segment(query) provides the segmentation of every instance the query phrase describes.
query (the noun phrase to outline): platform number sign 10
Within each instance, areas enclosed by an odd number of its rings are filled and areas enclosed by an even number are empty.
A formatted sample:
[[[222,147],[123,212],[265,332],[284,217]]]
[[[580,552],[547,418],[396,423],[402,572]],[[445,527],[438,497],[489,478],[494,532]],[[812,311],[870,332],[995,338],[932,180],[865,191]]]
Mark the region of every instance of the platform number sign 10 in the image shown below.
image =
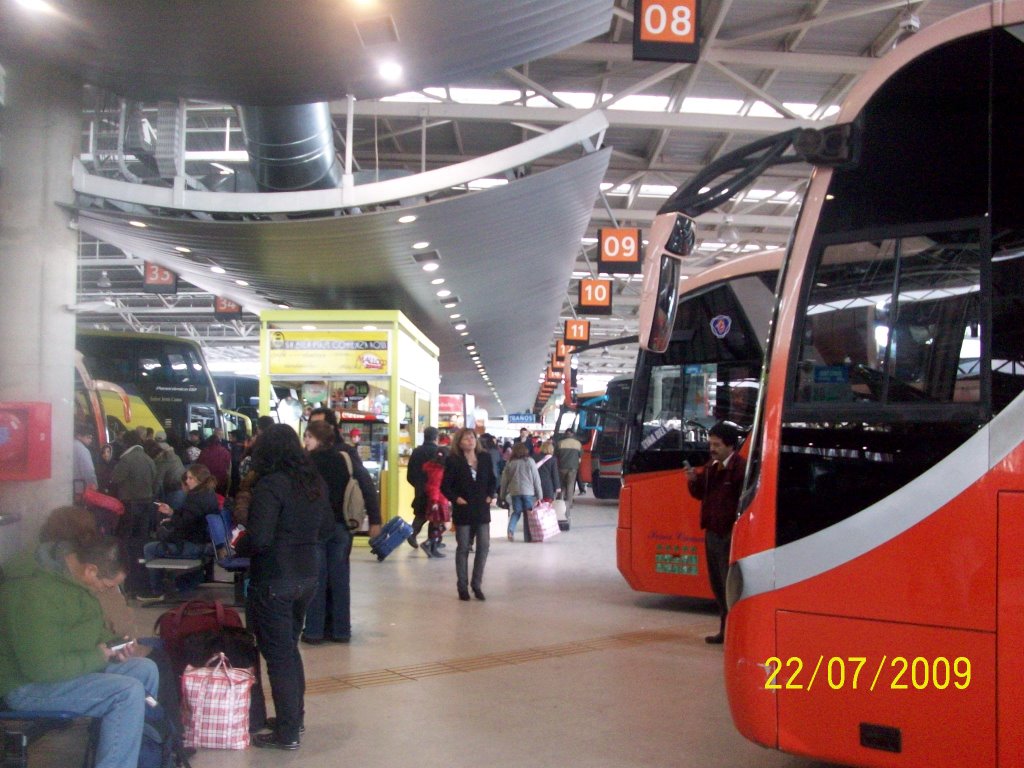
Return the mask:
[[[144,262],[143,279],[143,291],[147,293],[175,294],[177,290],[177,278],[176,274],[165,268],[157,264],[150,262]]]
[[[634,0],[633,59],[640,60],[683,62],[697,62],[699,58],[699,0]]]
[[[604,273],[637,274],[641,273],[641,230],[637,228],[600,228],[598,234],[598,259],[599,271]]]
[[[579,299],[578,310],[581,314],[608,315],[612,314],[612,280],[599,278],[584,278],[579,281]]]
[[[588,345],[590,336],[590,321],[582,319],[570,319],[565,322],[564,335],[565,345],[576,347]]]

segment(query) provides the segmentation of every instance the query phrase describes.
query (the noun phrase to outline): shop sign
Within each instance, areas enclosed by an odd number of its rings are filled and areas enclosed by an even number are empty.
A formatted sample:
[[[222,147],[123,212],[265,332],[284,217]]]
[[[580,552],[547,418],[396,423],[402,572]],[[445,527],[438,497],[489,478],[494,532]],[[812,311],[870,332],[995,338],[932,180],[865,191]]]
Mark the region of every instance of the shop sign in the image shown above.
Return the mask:
[[[291,375],[332,377],[348,375],[389,375],[389,333],[385,331],[378,332],[356,331],[308,331],[268,329],[268,368],[270,375]]]

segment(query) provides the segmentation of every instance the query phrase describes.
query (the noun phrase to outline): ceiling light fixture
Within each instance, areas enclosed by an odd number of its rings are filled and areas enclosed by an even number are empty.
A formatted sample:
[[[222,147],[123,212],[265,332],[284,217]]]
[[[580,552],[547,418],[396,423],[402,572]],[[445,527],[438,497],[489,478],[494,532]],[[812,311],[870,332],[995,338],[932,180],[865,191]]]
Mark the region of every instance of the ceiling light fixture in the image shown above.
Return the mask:
[[[449,315],[450,319],[457,319],[461,317],[461,313],[452,313]]]
[[[30,11],[45,13],[56,13],[55,9],[50,4],[45,2],[42,0],[17,0],[18,4]]]
[[[225,274],[226,270],[220,266],[214,265],[210,267],[210,270],[216,274]]]
[[[190,248],[182,246],[176,246],[174,250],[181,253],[187,254],[193,252]]]
[[[364,325],[361,329],[368,331],[373,331],[377,330],[377,326],[373,325]]]
[[[403,71],[402,66],[396,62],[388,61],[380,64],[378,68],[378,73],[382,79],[390,82],[394,82],[401,78]]]
[[[422,269],[425,271],[430,272],[436,271],[440,267],[439,263],[435,261],[423,263]]]
[[[435,278],[431,280],[431,284],[434,285],[440,285],[445,283],[445,279],[443,278]]]
[[[106,270],[102,270],[99,278],[96,284],[98,288],[103,289],[110,289],[112,285]]]
[[[238,279],[240,280],[235,280],[235,283],[240,286],[244,287],[248,287],[250,285],[247,281]]]
[[[400,217],[397,221],[402,224],[405,224],[414,222],[418,219],[416,215],[409,214]]]
[[[135,220],[129,220],[129,225],[139,228],[147,228],[147,224],[141,221]]]
[[[289,304],[285,303],[279,303],[277,306],[281,309],[286,309],[286,310],[291,308]]]
[[[446,298],[451,296],[451,291],[447,289],[441,289],[436,292],[436,295],[440,298]]]
[[[422,250],[427,248],[431,245],[429,241],[419,241],[412,244],[412,249],[417,250]]]
[[[440,267],[440,254],[435,250],[432,251],[423,252],[413,254],[413,258],[416,263],[420,264],[423,270],[428,272],[435,271]]]

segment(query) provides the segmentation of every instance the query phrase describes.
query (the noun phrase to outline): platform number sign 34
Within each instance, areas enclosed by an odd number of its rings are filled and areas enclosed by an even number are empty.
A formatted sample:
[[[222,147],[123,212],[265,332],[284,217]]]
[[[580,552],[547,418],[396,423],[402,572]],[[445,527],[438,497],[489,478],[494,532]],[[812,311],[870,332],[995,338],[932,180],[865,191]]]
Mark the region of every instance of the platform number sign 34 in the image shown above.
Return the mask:
[[[684,62],[696,62],[699,58],[699,0],[634,0],[634,13],[633,58],[637,60]]]

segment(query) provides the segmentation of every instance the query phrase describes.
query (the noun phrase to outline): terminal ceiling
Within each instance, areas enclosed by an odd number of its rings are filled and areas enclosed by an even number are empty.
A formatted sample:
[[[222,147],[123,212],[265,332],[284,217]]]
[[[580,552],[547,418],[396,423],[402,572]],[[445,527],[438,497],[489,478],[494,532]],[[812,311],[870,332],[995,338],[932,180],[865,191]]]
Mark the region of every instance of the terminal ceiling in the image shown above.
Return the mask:
[[[158,103],[183,99],[186,110],[184,169],[192,188],[225,191],[253,189],[235,106],[330,102],[337,152],[344,159],[350,107],[353,166],[357,184],[443,168],[500,151],[573,122],[599,105],[608,123],[601,153],[581,143],[482,181],[388,206],[295,216],[228,216],[147,208],[88,197],[80,199],[79,324],[183,334],[204,341],[211,361],[255,358],[258,321],[251,313],[234,322],[217,321],[212,312],[213,293],[239,298],[250,309],[285,301],[298,308],[401,307],[442,347],[442,390],[473,392],[491,413],[528,409],[564,318],[573,316],[577,278],[596,272],[595,231],[614,224],[647,228],[665,196],[709,161],[756,138],[798,125],[825,124],[859,75],[906,34],[910,15],[923,27],[979,3],[975,0],[703,0],[701,60],[693,65],[631,61],[632,0],[438,0],[378,1],[372,14],[355,2],[227,0],[212,5],[162,0],[54,2],[56,20],[28,16],[15,0],[0,0],[0,61],[46,56],[85,79],[82,160],[91,173],[169,185],[140,154],[115,152],[121,97],[153,127],[158,125]],[[750,190],[698,219],[698,250],[688,266],[691,275],[744,252],[786,245],[810,169],[787,166],[767,172]],[[450,278],[501,403],[486,389],[448,315],[424,282],[405,241],[412,233],[387,224],[404,205],[431,211],[414,224],[453,272]],[[192,238],[193,254],[174,254],[186,279],[173,299],[141,293],[141,261],[153,253],[167,253],[179,237]],[[591,318],[593,341],[635,334],[638,278],[616,278],[613,316]],[[580,371],[606,377],[631,370],[635,345],[582,354]],[[398,53],[406,80],[389,86],[376,76],[377,52]],[[132,232],[125,222],[141,216],[154,225]],[[205,272],[211,262],[228,270],[220,276]],[[415,94],[403,100],[382,99],[394,93]]]

